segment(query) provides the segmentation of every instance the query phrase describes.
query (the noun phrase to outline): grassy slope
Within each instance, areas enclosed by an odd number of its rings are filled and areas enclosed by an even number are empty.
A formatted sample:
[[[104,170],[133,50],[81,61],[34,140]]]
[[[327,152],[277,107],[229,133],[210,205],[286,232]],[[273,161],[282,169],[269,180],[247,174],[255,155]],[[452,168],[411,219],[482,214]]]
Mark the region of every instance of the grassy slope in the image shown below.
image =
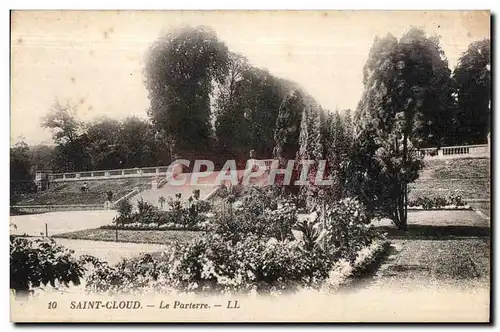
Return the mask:
[[[31,195],[22,200],[18,205],[53,205],[76,204],[103,204],[106,199],[106,192],[110,190],[113,192],[113,200],[116,200],[133,190],[134,187],[145,189],[150,187],[151,178],[128,178],[126,179],[98,180],[90,181],[78,181],[62,183],[57,184],[48,190],[43,192]],[[83,193],[79,190],[84,182],[86,182],[90,191]]]
[[[410,186],[410,196],[447,196],[453,193],[460,194],[462,197],[470,199],[479,198],[486,199],[490,197],[490,158],[465,158],[463,159],[433,160],[425,160],[425,167],[422,171],[418,180]]]

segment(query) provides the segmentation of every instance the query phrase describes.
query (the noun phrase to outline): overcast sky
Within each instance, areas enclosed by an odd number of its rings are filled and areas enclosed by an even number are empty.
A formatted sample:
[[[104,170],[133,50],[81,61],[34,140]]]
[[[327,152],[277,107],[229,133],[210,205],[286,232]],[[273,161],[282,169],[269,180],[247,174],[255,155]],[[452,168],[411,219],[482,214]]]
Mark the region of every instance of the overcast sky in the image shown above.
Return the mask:
[[[134,115],[144,117],[149,103],[142,73],[145,52],[150,44],[165,30],[182,25],[206,25],[212,27],[232,51],[244,54],[252,65],[268,69],[273,75],[297,82],[327,109],[355,108],[362,92],[362,69],[375,36],[382,36],[390,32],[399,38],[411,25],[424,27],[428,34],[441,35],[441,43],[452,70],[470,42],[490,37],[490,18],[488,12],[413,12],[290,12],[115,12],[52,12],[13,12],[11,43],[12,50],[11,141],[23,136],[29,144],[52,143],[50,132],[41,128],[40,121],[56,99],[63,101],[68,100],[79,104],[79,118],[86,120],[101,116],[120,118]]]

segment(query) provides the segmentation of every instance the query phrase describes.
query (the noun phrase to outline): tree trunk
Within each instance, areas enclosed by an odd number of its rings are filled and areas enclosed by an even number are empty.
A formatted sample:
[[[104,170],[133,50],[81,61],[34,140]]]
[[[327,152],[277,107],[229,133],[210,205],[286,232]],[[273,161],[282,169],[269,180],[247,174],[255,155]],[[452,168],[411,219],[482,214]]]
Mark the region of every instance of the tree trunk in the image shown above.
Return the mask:
[[[402,183],[404,184],[401,184],[401,189],[400,194],[398,200],[398,208],[397,206],[399,218],[398,223],[398,229],[405,230],[407,229],[407,197],[406,184]]]

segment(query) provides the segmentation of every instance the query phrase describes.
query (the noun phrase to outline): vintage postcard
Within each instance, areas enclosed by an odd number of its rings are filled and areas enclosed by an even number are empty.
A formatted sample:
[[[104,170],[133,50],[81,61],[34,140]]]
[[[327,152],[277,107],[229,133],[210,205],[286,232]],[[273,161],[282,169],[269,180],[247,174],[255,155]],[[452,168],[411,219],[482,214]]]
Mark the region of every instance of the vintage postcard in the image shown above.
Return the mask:
[[[10,273],[11,321],[20,322],[491,322],[491,239],[490,226],[491,48],[489,11],[23,11],[11,11]]]

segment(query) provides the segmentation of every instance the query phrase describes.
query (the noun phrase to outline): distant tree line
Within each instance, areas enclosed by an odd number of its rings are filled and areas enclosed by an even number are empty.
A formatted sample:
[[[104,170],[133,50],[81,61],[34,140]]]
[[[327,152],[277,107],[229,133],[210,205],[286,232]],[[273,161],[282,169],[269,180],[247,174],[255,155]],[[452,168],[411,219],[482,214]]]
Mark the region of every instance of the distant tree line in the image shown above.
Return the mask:
[[[144,69],[145,83],[149,94],[150,106],[147,111],[148,119],[130,118],[121,121],[104,118],[88,123],[77,121],[77,107],[68,103],[56,103],[44,119],[41,125],[52,130],[55,144],[51,164],[42,166],[58,171],[71,171],[152,166],[169,163],[175,156],[189,159],[204,158],[222,162],[230,158],[245,160],[250,150],[254,150],[259,158],[273,158],[278,147],[287,158],[294,158],[298,150],[299,130],[303,113],[313,105],[327,115],[338,110],[325,110],[297,84],[275,77],[265,70],[251,66],[243,56],[231,52],[225,44],[217,38],[215,32],[205,27],[188,28],[171,31],[157,39],[150,47]],[[422,29],[411,29],[402,40],[397,50],[391,50],[397,40],[391,36],[376,39],[364,71],[364,84],[376,70],[387,78],[393,75],[406,75],[410,81],[419,82],[418,91],[414,85],[412,92],[412,103],[420,97],[418,106],[419,147],[483,143],[487,141],[490,119],[490,40],[475,41],[462,56],[453,73],[448,67],[448,63],[437,37],[426,37]],[[364,96],[360,103],[361,109],[369,98],[377,98],[376,94],[396,94],[409,88],[402,83],[375,87],[372,95]],[[396,72],[385,69],[382,73],[373,57],[376,52],[390,56]],[[403,99],[380,102],[376,106],[387,111],[387,104],[400,111],[406,107]]]

